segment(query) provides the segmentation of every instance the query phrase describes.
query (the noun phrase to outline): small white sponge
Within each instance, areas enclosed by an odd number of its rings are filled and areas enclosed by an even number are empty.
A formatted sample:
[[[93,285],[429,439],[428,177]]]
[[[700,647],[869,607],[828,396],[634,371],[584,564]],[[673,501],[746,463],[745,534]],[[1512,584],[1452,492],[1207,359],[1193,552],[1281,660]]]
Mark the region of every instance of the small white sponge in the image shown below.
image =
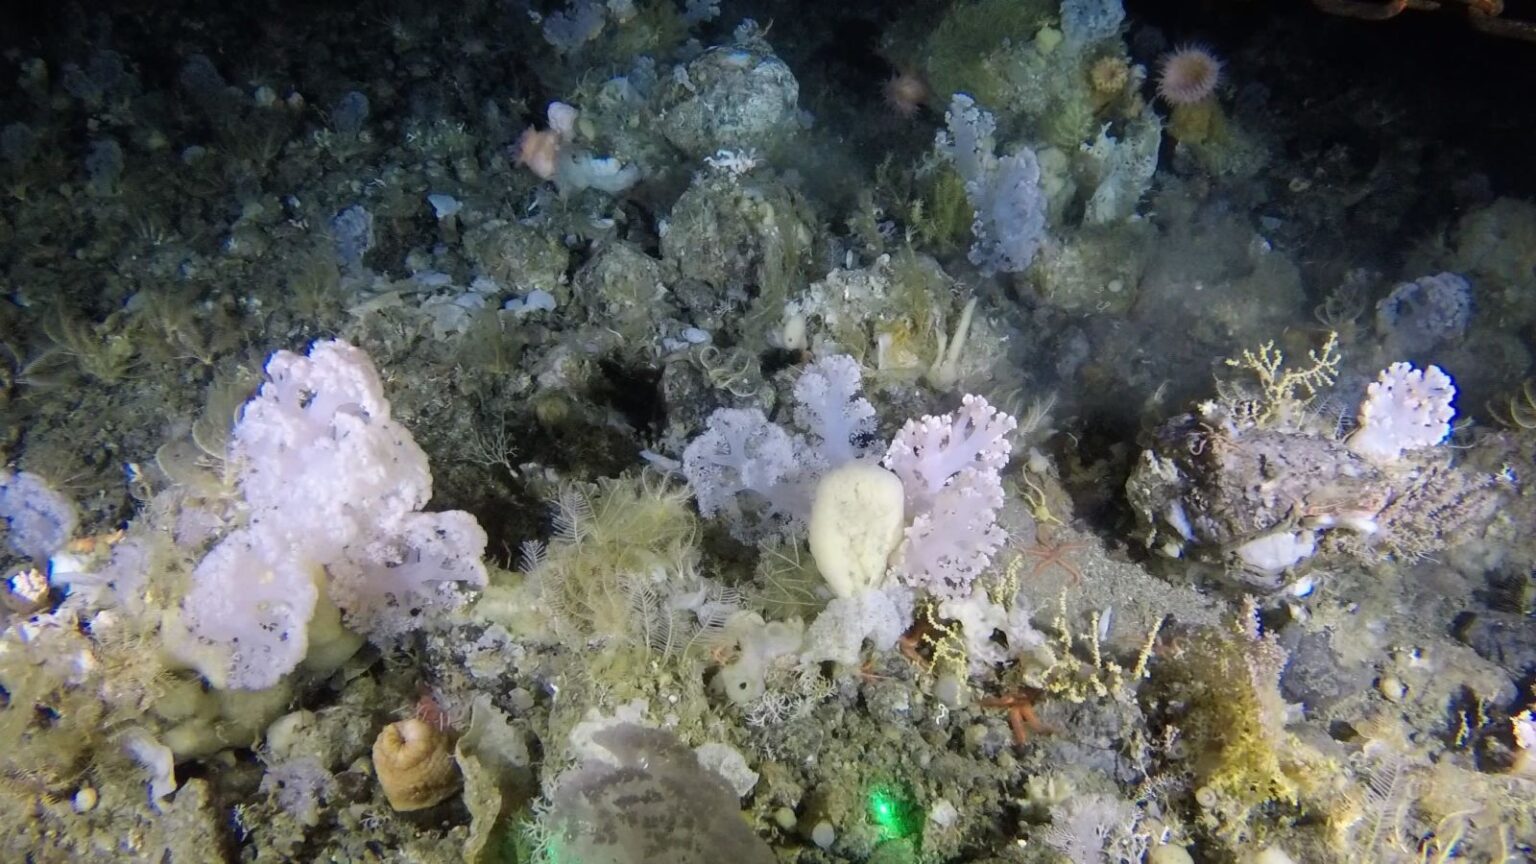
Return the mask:
[[[868,588],[880,587],[885,581],[888,559],[901,542],[905,525],[904,490],[900,479],[892,472],[874,463],[853,462],[831,471],[822,478],[816,489],[809,528],[809,546],[818,568],[836,596],[850,597]]]

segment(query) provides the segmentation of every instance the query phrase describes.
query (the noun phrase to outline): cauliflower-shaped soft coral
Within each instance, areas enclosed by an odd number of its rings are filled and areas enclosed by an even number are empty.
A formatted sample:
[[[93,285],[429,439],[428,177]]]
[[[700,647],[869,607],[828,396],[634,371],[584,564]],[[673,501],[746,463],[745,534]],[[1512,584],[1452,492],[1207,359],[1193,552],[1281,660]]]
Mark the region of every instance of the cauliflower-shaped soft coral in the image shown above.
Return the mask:
[[[861,396],[861,372],[857,361],[847,355],[832,355],[808,366],[796,382],[793,392],[797,405],[794,413],[797,424],[809,431],[813,450],[824,468],[836,467],[860,457],[866,448],[865,441],[874,431],[874,409],[870,402]]]
[[[711,414],[706,430],[690,442],[683,452],[682,470],[705,518],[724,515],[733,535],[744,542],[759,539],[786,523],[796,532],[803,529],[803,518],[794,512],[786,478],[796,473],[795,442],[783,428],[770,422],[761,410],[721,408]]]
[[[1456,414],[1452,405],[1456,392],[1452,379],[1435,365],[1421,371],[1404,361],[1389,366],[1368,389],[1366,398],[1359,408],[1359,427],[1347,442],[1350,449],[1360,455],[1378,462],[1391,462],[1401,457],[1404,451],[1437,445],[1450,435],[1450,422]]]
[[[348,626],[381,641],[390,640],[464,601],[464,590],[485,584],[482,556],[487,537],[469,513],[421,513],[432,491],[427,458],[406,428],[392,420],[380,377],[365,352],[342,341],[321,341],[305,356],[279,350],[267,364],[268,380],[244,408],[233,433],[229,459],[238,466],[246,523],[225,535],[197,566],[176,620],[165,632],[174,651],[220,687],[255,689],[270,687],[304,660],[309,649],[310,623],[322,609],[321,592],[345,613]]]
[[[794,421],[806,434],[793,434],[771,421],[758,409],[717,409],[708,420],[707,428],[683,450],[682,470],[696,496],[701,514],[708,518],[723,513],[734,537],[749,543],[780,533],[797,536],[805,532],[814,486],[823,474],[865,456],[874,427],[874,408],[860,394],[861,374],[858,362],[846,355],[833,355],[807,365],[794,386]]]
[[[38,561],[45,559],[64,546],[75,530],[77,518],[73,502],[53,489],[38,475],[25,471],[13,473],[0,468],[0,521],[8,523],[7,539],[11,548],[20,554]]]
[[[213,547],[192,572],[192,584],[181,606],[180,618],[197,641],[189,641],[174,624],[167,627],[168,645],[182,660],[199,669],[216,688],[263,689],[274,685],[305,658],[308,648],[308,626],[319,597],[316,566],[293,554],[269,559],[259,532],[247,528],[236,530]]]
[[[484,588],[488,576],[480,556],[488,541],[485,533],[473,516],[463,511],[416,512],[405,515],[393,530],[379,535],[330,569],[330,595],[343,612],[347,627],[378,642],[394,641],[430,618],[458,607],[469,600],[469,590]]]
[[[381,523],[391,523],[422,507],[431,496],[431,478],[427,457],[405,428],[392,419],[379,374],[364,350],[338,340],[316,342],[306,356],[282,350],[273,354],[266,367],[268,380],[244,407],[232,433],[231,458],[239,467],[239,486],[262,542],[272,541],[271,559],[294,553],[320,561],[331,561]]]
[[[1041,185],[1041,169],[1035,152],[1023,146],[1014,153],[1000,158],[993,154],[996,119],[964,93],[955,93],[946,116],[947,130],[938,131],[934,148],[953,165],[965,183],[966,198],[974,210],[973,232],[975,239],[969,254],[970,260],[985,272],[1021,272],[1028,267],[1045,238],[1047,201]]]
[[[969,595],[971,586],[1006,539],[1006,533],[995,523],[1004,499],[1000,476],[1012,450],[1009,435],[1018,425],[1013,417],[998,411],[980,396],[966,395],[958,411],[938,417],[930,416],[908,421],[891,444],[883,463],[901,479],[906,495],[906,512],[912,516],[894,566],[906,584],[923,588],[940,597],[959,598]]]

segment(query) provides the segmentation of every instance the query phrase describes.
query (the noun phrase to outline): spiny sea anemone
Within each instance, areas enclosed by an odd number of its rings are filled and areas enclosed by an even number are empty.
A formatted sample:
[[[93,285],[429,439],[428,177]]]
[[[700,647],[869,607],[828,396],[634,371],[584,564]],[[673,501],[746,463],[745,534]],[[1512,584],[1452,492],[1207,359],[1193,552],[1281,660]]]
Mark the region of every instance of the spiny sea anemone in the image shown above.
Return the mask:
[[[1172,105],[1188,105],[1203,101],[1213,94],[1220,79],[1222,62],[1207,49],[1200,46],[1184,46],[1165,55],[1159,62],[1157,89],[1159,96]]]

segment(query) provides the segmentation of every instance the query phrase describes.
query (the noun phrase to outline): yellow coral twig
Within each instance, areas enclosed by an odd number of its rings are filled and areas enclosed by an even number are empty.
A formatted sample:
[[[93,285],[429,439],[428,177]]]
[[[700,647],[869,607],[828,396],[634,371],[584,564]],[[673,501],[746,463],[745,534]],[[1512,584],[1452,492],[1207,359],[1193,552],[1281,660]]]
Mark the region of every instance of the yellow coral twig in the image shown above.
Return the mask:
[[[936,674],[950,674],[962,681],[966,680],[969,666],[969,657],[964,639],[958,626],[934,620],[933,629],[937,636],[931,635],[925,637],[933,652],[932,668]]]
[[[1224,360],[1226,366],[1251,372],[1258,381],[1261,392],[1255,418],[1262,423],[1290,413],[1296,406],[1307,403],[1325,388],[1331,386],[1337,378],[1341,356],[1338,350],[1338,332],[1330,331],[1322,347],[1308,352],[1309,366],[1302,368],[1286,368],[1283,353],[1270,341],[1260,346],[1256,352],[1245,349],[1241,358]]]
[[[1071,703],[1082,703],[1089,699],[1124,694],[1134,683],[1146,677],[1149,661],[1162,625],[1161,619],[1152,625],[1130,673],[1115,660],[1104,655],[1100,635],[1102,620],[1100,612],[1092,612],[1087,633],[1079,636],[1074,633],[1068,619],[1065,592],[1058,597],[1058,610],[1051,627],[1056,631],[1056,643],[1061,656],[1041,674],[1042,690]],[[1089,654],[1087,663],[1075,661],[1074,648],[1080,642]]]
[[[962,631],[958,624],[942,620],[938,614],[936,605],[931,599],[921,604],[916,617],[917,623],[906,639],[911,650],[903,650],[908,656],[921,662],[916,648],[920,645],[926,646],[933,653],[927,669],[935,675],[952,674],[962,681],[966,680],[969,666],[969,657]]]
[[[1001,578],[995,588],[989,592],[991,600],[999,605],[1011,605],[1021,586],[1021,577],[1024,559],[1024,555],[1017,555],[1007,565]]]

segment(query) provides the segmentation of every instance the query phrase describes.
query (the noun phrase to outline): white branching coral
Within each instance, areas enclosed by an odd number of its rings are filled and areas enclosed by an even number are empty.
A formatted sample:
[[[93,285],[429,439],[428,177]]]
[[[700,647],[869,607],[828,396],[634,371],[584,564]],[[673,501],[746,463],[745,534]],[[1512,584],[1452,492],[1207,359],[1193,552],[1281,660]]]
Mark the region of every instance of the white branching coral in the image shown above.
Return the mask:
[[[1150,845],[1150,836],[1139,828],[1141,812],[1129,802],[1103,794],[1092,794],[1077,797],[1051,808],[1052,822],[1041,834],[1044,842],[1064,855],[1074,864],[1107,864],[1111,862],[1137,862],[1143,860]]]
[[[1021,272],[1027,268],[1046,237],[1046,197],[1041,184],[1041,169],[1035,152],[1023,146],[1010,155],[999,157],[994,154],[996,121],[993,115],[977,106],[969,95],[956,93],[946,114],[946,129],[936,133],[935,150],[951,163],[964,181],[967,198],[974,212],[973,232],[975,239],[968,258],[985,272]]]
[[[707,517],[723,514],[736,538],[751,543],[780,533],[798,537],[805,529],[816,482],[825,472],[866,456],[874,426],[874,408],[860,395],[861,375],[858,363],[846,354],[820,358],[804,370],[794,386],[794,421],[805,433],[796,435],[769,421],[760,409],[717,409],[709,418],[707,429],[686,446],[681,468],[698,500],[700,512]]]
[[[749,513],[743,502],[743,493],[755,493],[758,497],[750,499],[750,505],[788,519],[789,501],[782,486],[786,476],[794,471],[794,440],[783,428],[770,422],[761,410],[722,408],[711,414],[706,430],[690,442],[683,455],[683,472],[697,500],[700,513],[706,517],[724,516],[737,539],[753,540],[772,531],[772,522],[761,513]]]
[[[724,514],[738,540],[757,540],[779,531],[795,538],[809,530],[812,551],[833,592],[843,599],[886,584],[887,568],[909,586],[943,598],[963,598],[1007,537],[996,521],[1004,500],[1000,474],[1009,459],[1016,420],[978,396],[967,395],[956,412],[908,421],[886,451],[879,467],[873,463],[874,408],[862,395],[859,364],[848,355],[832,355],[809,365],[795,383],[793,420],[805,433],[793,434],[771,422],[757,409],[718,409],[709,419],[708,428],[685,448],[681,467],[705,517]]]
[[[1400,458],[1405,451],[1436,445],[1448,437],[1455,411],[1452,405],[1456,392],[1452,379],[1438,367],[1430,366],[1422,371],[1403,361],[1389,366],[1368,389],[1366,398],[1359,408],[1359,428],[1348,440],[1348,446],[1355,453],[1378,462],[1390,462]]]
[[[827,467],[837,467],[865,454],[862,442],[874,431],[874,408],[860,393],[862,382],[859,364],[849,355],[834,355],[817,361],[806,368],[794,385],[796,405],[794,414],[797,424],[810,431],[809,441],[812,450]]]
[[[882,463],[901,479],[906,495],[906,512],[913,517],[905,532],[905,540],[896,555],[895,568],[904,582],[944,598],[967,597],[974,582],[1006,539],[1005,532],[995,522],[1004,500],[1000,475],[1011,454],[1010,434],[1018,425],[1013,417],[997,410],[981,397],[967,394],[957,412],[908,421],[892,443]]]

